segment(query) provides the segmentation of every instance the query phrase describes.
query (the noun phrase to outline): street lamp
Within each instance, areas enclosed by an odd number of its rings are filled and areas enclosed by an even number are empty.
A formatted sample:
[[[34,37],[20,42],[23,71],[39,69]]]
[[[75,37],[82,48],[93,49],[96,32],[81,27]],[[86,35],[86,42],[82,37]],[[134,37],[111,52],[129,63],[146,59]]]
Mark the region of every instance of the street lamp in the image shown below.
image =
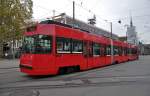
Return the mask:
[[[114,64],[114,55],[113,48],[114,50],[113,46],[113,42],[112,29],[112,22],[108,22],[110,23],[110,27],[111,31],[110,29],[111,35],[110,41],[111,43],[111,64]]]
[[[111,35],[113,35],[112,31],[113,33],[112,28],[112,22],[109,22],[108,20],[104,20],[110,24],[110,33],[111,37],[110,35],[111,48],[111,64],[114,64],[114,55],[113,48],[114,50],[113,45],[113,36]]]
[[[111,48],[111,64],[112,64],[116,63],[114,61],[114,50],[113,37],[113,33],[112,26],[112,22],[109,22],[108,20],[104,20],[110,24],[110,31],[111,37],[110,35]],[[117,22],[121,24],[121,20],[120,20]]]

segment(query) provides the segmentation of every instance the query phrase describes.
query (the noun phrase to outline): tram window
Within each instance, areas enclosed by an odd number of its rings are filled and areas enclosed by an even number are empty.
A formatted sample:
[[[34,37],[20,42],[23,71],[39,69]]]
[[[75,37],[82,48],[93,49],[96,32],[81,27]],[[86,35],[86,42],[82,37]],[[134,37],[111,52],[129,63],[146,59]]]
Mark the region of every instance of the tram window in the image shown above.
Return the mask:
[[[127,54],[132,54],[132,49],[130,48],[127,49]]]
[[[131,54],[135,53],[133,51],[134,49],[132,47],[131,52]]]
[[[59,41],[57,41],[57,51],[63,51],[63,42]]]
[[[65,38],[57,37],[56,41],[57,43],[56,42],[57,49],[57,53],[71,53],[71,39]]]
[[[137,52],[137,51],[134,47],[132,50],[132,54],[136,54]]]
[[[133,50],[133,54],[137,54],[137,49],[134,48]]]
[[[127,54],[127,51],[125,47],[123,48],[122,49],[122,54],[125,55]]]
[[[94,43],[93,46],[93,55],[98,56],[100,55],[100,44]]]
[[[48,36],[39,35],[39,38],[37,38],[36,46],[35,50],[40,51],[42,52],[40,53],[49,53],[51,49],[51,45],[52,41],[51,43],[51,38],[52,37]]]
[[[135,55],[136,53],[137,55],[137,49],[133,49]]]
[[[106,55],[111,55],[111,46],[109,44],[106,48]]]
[[[131,55],[132,53],[132,48],[128,49],[131,51],[129,51]]]
[[[78,40],[72,40],[72,53],[82,53],[83,51],[83,42]]]
[[[138,54],[138,49],[135,49],[135,54]]]
[[[22,49],[24,53],[28,53],[39,54],[49,54],[51,52],[52,48],[52,37],[47,35],[34,35],[32,36],[28,36],[24,38],[23,46],[21,47],[24,49]]]
[[[124,55],[127,55],[127,48],[124,48]]]
[[[122,55],[123,53],[123,48],[121,46],[119,49],[119,55]]]
[[[129,48],[127,48],[127,54],[129,54]]]
[[[135,54],[135,49],[133,48],[132,50],[132,54]]]
[[[101,45],[101,49],[100,47],[101,52],[101,56],[105,56],[105,45]]]
[[[118,47],[116,46],[114,46],[114,55],[118,55],[119,53]]]

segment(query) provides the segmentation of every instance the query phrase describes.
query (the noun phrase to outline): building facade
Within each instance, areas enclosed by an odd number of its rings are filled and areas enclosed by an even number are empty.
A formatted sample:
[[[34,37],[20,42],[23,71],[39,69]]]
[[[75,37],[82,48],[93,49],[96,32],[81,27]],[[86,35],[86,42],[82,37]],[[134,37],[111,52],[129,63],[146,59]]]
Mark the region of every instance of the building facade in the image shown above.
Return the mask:
[[[89,32],[90,33],[105,36],[103,37],[111,38],[111,33],[101,28],[94,26],[96,25],[86,23],[82,21],[75,19],[74,21],[72,17],[68,16],[64,13],[62,14],[61,14],[57,16],[52,17],[52,20],[63,23],[69,25],[73,26],[73,27],[81,29]],[[118,35],[114,34],[112,34],[112,39],[119,40],[119,39]]]

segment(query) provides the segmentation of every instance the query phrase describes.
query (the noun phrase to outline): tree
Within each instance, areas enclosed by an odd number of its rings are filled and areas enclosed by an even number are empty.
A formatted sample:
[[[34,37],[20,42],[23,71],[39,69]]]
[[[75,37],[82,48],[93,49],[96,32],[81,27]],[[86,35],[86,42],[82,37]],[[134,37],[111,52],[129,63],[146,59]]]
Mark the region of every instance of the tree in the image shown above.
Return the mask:
[[[2,43],[5,42],[14,41],[12,40],[20,39],[22,35],[23,30],[24,32],[24,27],[26,24],[26,20],[28,20],[32,18],[32,8],[33,4],[32,0],[0,0],[0,46],[2,46]]]

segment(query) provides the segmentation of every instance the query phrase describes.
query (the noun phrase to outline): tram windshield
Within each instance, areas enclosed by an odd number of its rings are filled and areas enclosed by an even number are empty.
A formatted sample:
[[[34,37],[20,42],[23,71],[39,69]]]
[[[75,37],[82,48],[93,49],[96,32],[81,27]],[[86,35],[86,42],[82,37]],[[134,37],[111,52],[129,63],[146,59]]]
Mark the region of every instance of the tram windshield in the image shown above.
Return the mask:
[[[27,36],[24,38],[23,47],[23,52],[25,53],[40,54],[47,54],[51,52],[52,46],[51,47],[52,41],[52,37],[47,35],[36,35],[32,36]]]

